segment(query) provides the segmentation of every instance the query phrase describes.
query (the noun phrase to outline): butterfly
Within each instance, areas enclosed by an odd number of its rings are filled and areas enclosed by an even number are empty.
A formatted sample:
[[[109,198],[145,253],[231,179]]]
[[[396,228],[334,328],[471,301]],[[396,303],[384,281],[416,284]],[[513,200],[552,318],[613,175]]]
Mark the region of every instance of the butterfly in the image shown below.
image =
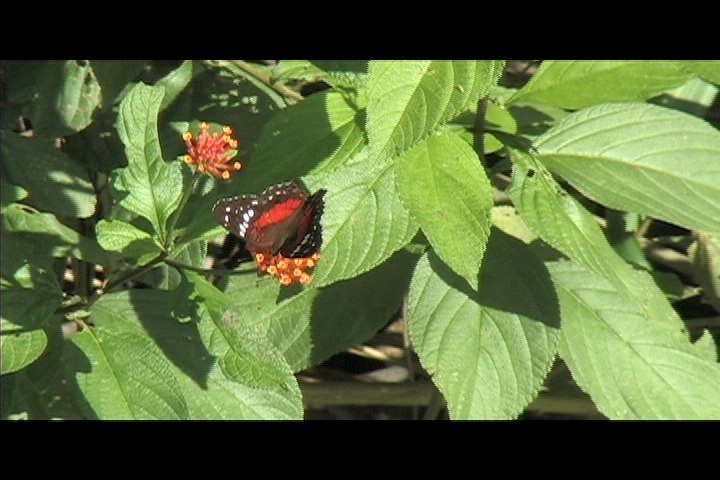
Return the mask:
[[[322,228],[320,220],[323,213],[325,189],[321,189],[311,195],[292,181],[267,187],[260,195],[248,194],[222,199],[214,205],[213,212],[216,219],[221,225],[235,235],[245,240],[248,251],[254,256],[258,254],[274,256],[278,255],[291,258],[304,258],[318,252],[322,243]]]

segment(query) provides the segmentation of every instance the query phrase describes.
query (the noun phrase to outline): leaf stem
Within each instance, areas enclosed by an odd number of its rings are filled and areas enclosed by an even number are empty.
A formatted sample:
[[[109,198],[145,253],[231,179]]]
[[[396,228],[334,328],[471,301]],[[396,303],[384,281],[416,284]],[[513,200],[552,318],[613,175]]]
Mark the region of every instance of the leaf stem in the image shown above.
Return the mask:
[[[167,258],[164,260],[167,265],[169,265],[179,269],[184,269],[194,271],[200,273],[204,275],[217,275],[221,276],[228,275],[238,275],[254,273],[254,270],[248,270],[246,271],[242,270],[212,269],[207,269],[175,261],[171,259]]]
[[[116,288],[126,282],[148,271],[164,260],[165,260],[167,253],[163,253],[145,265],[127,273],[112,282],[108,282],[107,286],[103,289],[103,293],[106,293]]]

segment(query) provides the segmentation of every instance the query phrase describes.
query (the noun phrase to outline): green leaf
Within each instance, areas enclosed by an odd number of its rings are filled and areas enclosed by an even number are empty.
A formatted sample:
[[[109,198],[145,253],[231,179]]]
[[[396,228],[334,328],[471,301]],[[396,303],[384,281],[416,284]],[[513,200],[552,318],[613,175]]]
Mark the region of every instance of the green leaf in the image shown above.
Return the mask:
[[[561,120],[568,115],[568,112],[557,107],[551,105],[539,103],[530,103],[522,105],[509,105],[508,110],[516,121],[518,126],[517,133],[525,138],[533,139],[555,125]]]
[[[265,126],[252,159],[248,164],[245,173],[247,180],[243,182],[244,188],[262,190],[265,186],[286,180],[291,180],[302,176],[314,169],[318,172],[325,171],[329,172],[343,165],[364,146],[364,118],[362,112],[347,102],[343,96],[335,91],[313,95],[296,105],[289,107],[275,115]]]
[[[2,317],[15,323],[28,327],[38,326],[51,315],[62,302],[62,293],[52,273],[43,268],[25,264],[18,270],[13,278],[5,278],[7,272],[3,272],[2,287],[3,297],[0,301],[3,307],[2,312]]]
[[[683,62],[684,66],[691,71],[704,79],[715,84],[720,84],[720,61],[716,60],[710,60],[706,61],[687,61]]]
[[[167,240],[166,222],[175,211],[179,204],[182,193],[182,177],[179,163],[165,164],[158,139],[157,122],[158,111],[164,95],[162,87],[149,87],[139,83],[122,101],[118,118],[118,131],[125,146],[129,164],[126,168],[120,169],[115,182],[115,187],[120,195],[119,202],[123,207],[148,219],[155,229],[163,245]]]
[[[0,374],[4,375],[10,373],[15,372],[24,368],[39,358],[47,346],[47,336],[45,331],[41,329],[36,329],[28,331],[23,331],[21,326],[7,320],[4,317],[0,319],[0,339],[1,363]],[[3,302],[3,308],[5,308],[4,301]]]
[[[652,100],[654,104],[684,112],[700,118],[705,118],[720,90],[718,87],[699,78],[693,78],[681,86],[668,92],[667,93]]]
[[[670,61],[564,61],[544,61],[528,83],[508,101],[512,103],[541,102],[569,109],[578,109],[606,102],[643,101],[660,94],[665,91],[681,85],[691,78],[692,74],[685,70],[682,62]]]
[[[35,250],[47,252],[54,257],[61,258],[70,255],[78,259],[109,266],[111,262],[110,256],[93,240],[79,234],[74,230],[60,223],[54,215],[45,213],[33,213],[18,205],[12,205],[5,210],[2,224],[7,232],[12,232],[23,241],[36,246]]]
[[[182,282],[183,278],[176,267],[162,263],[139,277],[139,279],[159,289],[168,290],[176,289]],[[208,242],[203,240],[196,240],[198,241],[188,242],[179,248],[175,248],[171,259],[186,265],[190,265],[199,268],[206,268],[205,262],[207,255]]]
[[[139,76],[148,62],[144,60],[125,60],[121,61],[111,60],[92,60],[91,64],[96,77],[101,87],[102,95],[102,110],[109,111],[122,99],[122,94],[128,90],[128,84]]]
[[[417,232],[417,225],[399,199],[395,187],[395,173],[392,168],[365,161],[362,156],[357,156],[352,165],[320,178],[307,178],[307,184],[313,191],[321,187],[327,188],[328,192],[325,198],[326,208],[322,219],[323,235],[322,257],[314,272],[313,286],[319,287],[337,281],[354,277],[370,270],[389,258],[393,253],[407,244]]]
[[[50,318],[62,302],[62,293],[52,273],[45,269],[29,264],[22,254],[12,247],[12,242],[3,234],[2,248],[2,282],[0,290],[0,346],[2,361],[0,365],[0,373],[4,374],[14,372],[24,368],[33,362],[40,356],[47,346],[47,330]]]
[[[684,331],[683,323],[647,272],[636,271],[621,259],[608,243],[593,216],[563,190],[539,161],[517,150],[510,148],[513,160],[513,182],[507,191],[528,227],[551,246],[573,260],[609,281],[625,297],[624,304],[649,321],[666,324],[679,332]]]
[[[150,235],[150,234],[128,223],[117,220],[111,221],[101,220],[97,225],[97,236],[99,244],[105,249],[109,251],[121,253],[123,257],[134,259],[138,265],[144,265],[151,261],[160,255],[162,251],[160,247]]]
[[[382,158],[398,156],[431,134],[441,125],[476,104],[479,99],[487,94],[492,86],[496,84],[503,71],[504,62],[498,61],[372,61],[369,66],[367,85],[367,133],[370,147],[374,157]]]
[[[271,78],[273,83],[279,82],[288,83],[288,81],[301,80],[313,82],[321,80],[326,73],[320,67],[316,66],[311,62],[307,60],[280,60],[275,66],[271,68],[272,77]]]
[[[363,86],[366,82],[369,62],[364,60],[315,60],[311,62],[323,72],[322,79],[334,87],[347,88],[358,88]]]
[[[182,391],[175,377],[170,363],[150,338],[141,331],[129,329],[124,318],[118,318],[116,314],[102,310],[98,301],[93,307],[93,320],[96,326],[74,335],[65,349],[66,367],[74,373],[79,386],[92,410],[101,419],[188,419],[188,411]]]
[[[487,107],[484,121],[483,150],[485,154],[493,153],[503,148],[504,145],[501,140],[503,134],[508,134],[513,135],[517,133],[517,124],[515,119],[511,113],[503,107],[492,102],[487,102]],[[450,123],[440,130],[443,131],[451,131],[457,133],[469,146],[474,146],[475,142],[476,117],[475,106],[472,111],[468,111],[461,114]]]
[[[475,151],[454,133],[445,134],[432,136],[405,153],[396,163],[398,190],[405,205],[420,224],[421,228],[438,256],[476,290],[478,286],[478,274],[490,232],[490,210],[493,204],[492,188]]]
[[[192,79],[194,70],[194,61],[188,60],[182,63],[179,67],[169,73],[164,77],[156,82],[155,86],[160,86],[164,88],[165,95],[160,106],[160,111],[165,110],[178,96],[187,86]]]
[[[14,415],[20,415],[24,418],[35,420],[66,419],[97,419],[87,404],[73,376],[67,374],[62,353],[66,344],[59,328],[49,330],[48,346],[43,354],[29,366],[20,372],[7,376],[2,376],[3,380],[9,377],[14,379],[13,404],[9,406]],[[56,315],[57,324],[61,322],[61,317]]]
[[[568,365],[578,385],[592,397],[599,410],[612,419],[720,419],[720,364],[707,361],[691,343],[674,326],[641,316],[626,301],[626,295],[605,279],[574,263],[568,262],[548,263],[559,296],[562,319],[560,354]]]
[[[21,187],[13,185],[7,182],[4,177],[0,179],[0,204],[3,214],[7,206],[13,203],[28,197],[28,192]]]
[[[696,341],[694,345],[697,349],[699,354],[706,360],[710,362],[718,362],[718,350],[714,339],[712,335],[708,329],[704,329],[702,334]]]
[[[10,183],[23,187],[31,195],[25,200],[38,208],[64,216],[86,218],[94,214],[96,206],[95,190],[89,180],[87,171],[48,141],[37,139],[28,139],[12,132],[0,131],[0,155],[3,159],[2,166],[2,173]]]
[[[501,149],[504,145],[500,139],[496,136],[494,132],[498,131],[502,133],[516,134],[518,126],[514,117],[507,109],[497,105],[492,102],[488,102],[485,123],[485,132],[483,136],[484,153],[487,154],[495,152]]]
[[[197,274],[189,272],[188,276],[194,285],[199,300],[203,306],[201,310],[202,320],[199,325],[199,332],[210,353],[218,357],[219,366],[227,378],[251,387],[272,389],[284,385],[288,386],[296,382],[289,366],[278,350],[273,347],[267,339],[238,320],[239,315],[233,308],[229,298]]]
[[[124,327],[150,336],[170,362],[172,371],[179,384],[186,402],[190,419],[301,419],[303,414],[300,389],[294,379],[274,389],[259,389],[228,380],[217,365],[217,360],[202,343],[196,321],[176,320],[188,317],[195,319],[193,311],[198,307],[188,303],[189,290],[186,282],[174,292],[150,290],[124,292],[103,296],[93,307],[93,316],[99,323],[114,319],[116,323],[123,322]]]
[[[301,60],[281,60],[272,70],[273,80],[287,83],[292,80],[299,80],[309,82],[316,82],[323,81],[332,86],[343,89],[355,89],[364,85],[367,77],[368,61],[364,60],[317,60],[313,61]]]
[[[92,121],[92,117],[101,100],[100,89],[89,61],[46,61],[3,62],[7,72],[7,98],[12,120],[21,115],[31,120],[34,134],[44,138],[64,136],[85,129]]]
[[[233,310],[238,313],[237,322],[267,333],[268,337],[283,354],[295,372],[319,364],[330,356],[367,340],[375,334],[399,308],[406,293],[411,272],[417,257],[401,250],[380,266],[356,278],[318,289],[314,288],[296,289],[280,286],[276,279],[267,277],[258,280],[255,275],[239,275],[231,277],[226,292],[233,302]]]
[[[258,389],[229,380],[224,376],[219,367],[215,366],[208,374],[206,387],[202,388],[187,376],[179,377],[188,403],[190,419],[207,420],[299,420],[303,418],[303,410],[301,393],[296,383],[291,391]]]
[[[585,109],[569,116],[536,140],[535,144],[541,161],[554,172],[562,176],[584,194],[596,201],[612,208],[642,213],[692,229],[720,232],[720,133],[703,121],[682,113],[647,104],[608,104]]]
[[[101,90],[93,71],[92,67],[88,61],[67,61],[64,65],[64,73],[65,83],[57,102],[58,109],[64,124],[74,131],[80,131],[87,127],[92,121],[93,114],[100,104],[101,100]]]
[[[425,255],[417,265],[410,288],[409,309],[409,330],[413,344],[425,369],[433,376],[433,381],[444,395],[452,419],[515,419],[537,395],[556,355],[559,332],[559,315],[556,298],[547,271],[522,243],[494,229],[480,274],[480,288],[477,292],[469,290],[463,281],[433,255]]]

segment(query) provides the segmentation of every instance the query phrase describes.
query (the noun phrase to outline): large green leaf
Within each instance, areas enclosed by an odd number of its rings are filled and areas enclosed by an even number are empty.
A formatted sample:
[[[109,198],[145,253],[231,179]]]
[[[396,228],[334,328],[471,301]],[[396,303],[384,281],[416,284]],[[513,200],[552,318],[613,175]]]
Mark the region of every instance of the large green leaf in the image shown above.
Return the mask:
[[[220,368],[227,378],[250,387],[272,389],[282,386],[289,388],[296,383],[289,366],[279,351],[273,347],[266,337],[239,320],[239,312],[233,309],[229,297],[198,275],[191,272],[188,275],[194,285],[198,301],[201,301],[201,321],[198,327],[201,337],[209,352],[217,357]]]
[[[281,350],[295,372],[318,364],[332,355],[369,339],[379,330],[398,309],[407,290],[410,276],[416,256],[400,251],[378,267],[358,277],[321,288],[290,289],[280,286],[276,279],[267,277],[260,280],[253,274],[233,276],[229,281],[226,294],[233,299],[233,309],[239,315],[236,321],[267,333],[268,338]]]
[[[219,368],[217,359],[206,348],[202,341],[197,322],[185,321],[193,317],[197,307],[188,303],[189,292],[182,286],[176,292],[158,291],[135,291],[106,295],[93,306],[93,318],[103,322],[112,317],[124,323],[126,328],[149,335],[170,362],[173,375],[177,380],[186,402],[190,419],[301,419],[303,414],[300,391],[294,379],[274,389],[259,389],[229,380]]]
[[[409,307],[409,333],[423,366],[433,375],[433,380],[445,397],[452,419],[495,419],[516,418],[537,395],[556,355],[559,332],[559,315],[556,296],[552,289],[547,271],[522,243],[494,229],[480,274],[480,289],[476,292],[468,289],[465,283],[433,255],[425,255],[418,264],[411,284]]]
[[[80,388],[94,413],[99,419],[188,419],[188,412],[181,388],[173,374],[170,363],[149,337],[141,332],[129,329],[124,319],[110,312],[105,312],[93,306],[93,320],[96,326],[75,334],[65,349],[66,368],[73,372]]]
[[[708,360],[672,326],[640,316],[626,301],[627,296],[605,279],[574,263],[568,262],[557,262],[548,264],[559,295],[562,317],[561,355],[570,368],[574,378],[581,388],[591,395],[599,410],[610,418],[625,419],[720,419],[720,364]]]
[[[352,165],[324,177],[307,179],[308,186],[315,190],[320,187],[326,187],[328,192],[325,198],[326,206],[322,221],[324,242],[321,251],[322,258],[315,269],[313,285],[319,287],[337,281],[354,277],[370,270],[384,261],[410,241],[417,231],[417,225],[401,202],[396,191],[394,169],[390,166],[368,162],[362,155],[357,155]]]
[[[564,281],[560,295],[564,319],[571,317],[561,354],[578,382],[594,399],[603,413],[614,418],[682,418],[713,413],[707,404],[711,390],[700,390],[698,400],[692,400],[690,391],[680,395],[681,376],[688,376],[686,387],[715,377],[715,367],[701,364],[698,350],[690,344],[684,326],[657,286],[646,272],[633,270],[609,246],[593,217],[559,187],[547,170],[532,157],[512,150],[514,162],[513,183],[508,192],[528,226],[549,244],[575,261],[586,275],[574,277],[577,281]],[[632,380],[618,379],[618,375],[636,374],[634,370],[609,370],[597,371],[593,362],[607,362],[617,350],[619,361],[613,361],[613,369],[629,363],[645,376],[641,383],[648,391],[639,393]],[[647,399],[656,393],[658,400],[656,404]],[[677,371],[666,365],[678,363]],[[587,285],[589,298],[582,296]],[[611,351],[605,346],[612,341]]]
[[[14,233],[16,237],[27,243],[35,246],[35,251],[44,251],[56,258],[60,258],[70,255],[78,259],[105,265],[110,263],[110,256],[93,240],[77,233],[76,231],[59,222],[55,215],[44,213],[33,213],[19,205],[11,205],[6,209],[2,220],[2,224],[6,231]]]
[[[276,114],[264,127],[253,157],[248,163],[245,173],[247,179],[243,181],[243,188],[262,190],[265,186],[286,180],[291,180],[304,175],[314,169],[330,171],[342,165],[362,148],[365,143],[364,134],[364,119],[358,108],[349,104],[342,95],[335,91],[313,95],[303,101]]]
[[[175,211],[179,203],[182,192],[182,178],[179,162],[165,164],[158,139],[157,122],[158,111],[164,95],[162,87],[149,87],[139,83],[122,101],[118,118],[118,131],[125,146],[129,164],[126,168],[120,169],[114,184],[121,206],[148,219],[155,229],[161,242],[166,243],[166,224],[168,219]]]
[[[562,176],[589,197],[612,208],[643,213],[692,229],[720,232],[720,133],[703,121],[683,113],[648,104],[608,104],[589,108],[570,115],[535,141],[540,160],[554,172]]]
[[[527,84],[517,92],[508,102],[513,103],[540,102],[570,109],[576,109],[607,102],[644,101],[665,91],[681,85],[692,77],[691,73],[684,68],[682,62],[672,61],[563,61],[545,61]]]
[[[87,171],[47,140],[26,138],[12,132],[0,131],[0,155],[2,159],[2,173],[10,183],[24,188],[30,194],[26,201],[40,209],[71,217],[86,218],[94,214],[96,205],[95,191],[89,180]]]
[[[634,270],[611,248],[592,215],[560,187],[549,172],[538,160],[517,150],[510,149],[513,159],[513,181],[508,193],[528,227],[555,249],[609,281],[624,295],[626,304],[644,318],[668,324],[679,333],[684,330],[683,324],[656,284],[646,272]]]
[[[367,133],[370,147],[374,157],[384,158],[396,156],[407,150],[435,131],[439,125],[448,121],[465,110],[476,105],[477,101],[488,93],[491,87],[496,84],[503,71],[504,61],[374,61],[369,64],[367,85]]]
[[[490,232],[490,210],[493,204],[491,185],[474,150],[456,134],[449,132],[442,135],[434,135],[405,153],[396,163],[396,179],[400,195],[409,211],[418,221],[423,231],[438,256],[467,281],[476,290],[478,285],[478,274]]]

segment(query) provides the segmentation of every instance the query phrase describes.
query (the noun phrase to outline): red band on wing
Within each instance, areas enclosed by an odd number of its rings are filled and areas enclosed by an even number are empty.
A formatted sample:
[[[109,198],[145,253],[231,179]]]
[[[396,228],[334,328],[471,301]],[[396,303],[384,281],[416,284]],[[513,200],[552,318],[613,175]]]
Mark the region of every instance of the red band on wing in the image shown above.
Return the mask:
[[[301,209],[304,203],[304,199],[299,199],[293,198],[276,205],[266,211],[253,224],[253,229],[260,229],[283,221],[291,216]]]

